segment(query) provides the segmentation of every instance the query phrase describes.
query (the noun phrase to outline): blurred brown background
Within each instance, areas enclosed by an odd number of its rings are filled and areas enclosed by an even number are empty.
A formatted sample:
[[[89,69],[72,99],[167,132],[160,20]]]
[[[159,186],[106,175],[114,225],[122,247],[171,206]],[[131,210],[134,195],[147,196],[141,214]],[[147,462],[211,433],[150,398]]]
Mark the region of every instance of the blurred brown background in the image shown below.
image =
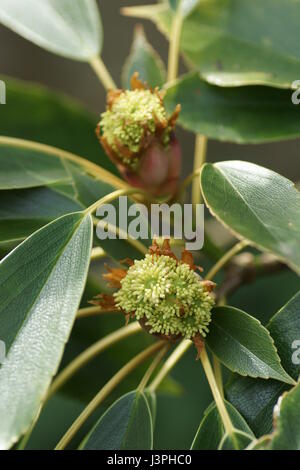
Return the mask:
[[[88,65],[59,57],[41,49],[13,33],[0,25],[0,74],[5,74],[18,78],[43,84],[77,98],[81,101],[91,110],[100,113],[105,105],[105,93],[94,74]],[[300,161],[299,157],[300,140],[255,146],[243,146],[214,142],[210,142],[208,156],[210,161],[233,159],[241,159],[251,161],[273,169],[295,181],[300,180]],[[119,78],[123,63],[129,52],[132,40],[133,30],[136,20],[121,16],[120,11],[122,6],[153,3],[149,0],[98,0],[101,10],[104,27],[104,43],[103,58],[115,80],[119,83]],[[150,22],[145,22],[145,28],[148,38],[164,60],[166,60],[168,47],[165,39]],[[184,176],[192,169],[193,149],[193,137],[185,132],[179,132],[184,151]],[[6,102],[9,107],[9,95]]]

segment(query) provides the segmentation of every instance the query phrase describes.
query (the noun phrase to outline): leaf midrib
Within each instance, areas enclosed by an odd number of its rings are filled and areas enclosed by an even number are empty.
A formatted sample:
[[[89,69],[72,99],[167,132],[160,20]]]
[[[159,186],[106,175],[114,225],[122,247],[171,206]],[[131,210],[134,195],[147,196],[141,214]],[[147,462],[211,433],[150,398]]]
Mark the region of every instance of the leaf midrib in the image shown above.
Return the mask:
[[[143,399],[143,397],[142,393],[138,392],[137,392],[133,403],[131,408],[132,412],[130,413],[130,417],[124,433],[124,436],[122,440],[121,449],[126,450],[126,446],[124,449],[123,447],[124,443],[126,443],[130,428],[132,422],[134,418],[136,411],[138,407],[138,401],[142,399]],[[151,414],[150,412],[148,403],[146,398],[145,397],[146,405],[147,405],[150,416],[150,421],[152,422]]]

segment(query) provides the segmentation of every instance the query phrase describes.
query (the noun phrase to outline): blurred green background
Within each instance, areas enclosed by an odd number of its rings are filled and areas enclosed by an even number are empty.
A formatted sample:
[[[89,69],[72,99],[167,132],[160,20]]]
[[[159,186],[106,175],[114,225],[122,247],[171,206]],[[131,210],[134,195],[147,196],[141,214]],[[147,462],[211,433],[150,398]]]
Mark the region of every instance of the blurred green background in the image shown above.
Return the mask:
[[[42,50],[6,29],[0,25],[0,74],[44,85],[74,97],[85,105],[88,110],[100,114],[105,106],[105,93],[89,66],[62,58]],[[195,362],[195,352],[191,350],[175,369],[172,376],[180,386],[170,380],[165,386],[172,390],[172,394],[160,393],[158,399],[158,413],[156,425],[155,449],[189,448],[204,411],[211,399],[200,364]],[[120,366],[149,340],[144,333],[140,338],[133,337],[97,359],[74,379],[64,392],[50,401],[45,410],[29,444],[31,448],[51,448],[76,417],[85,404]],[[211,141],[208,147],[208,161],[235,159],[248,160],[270,168],[295,181],[300,180],[299,140],[271,144],[242,146]],[[146,1],[99,0],[104,26],[104,45],[103,58],[118,85],[122,66],[130,50],[136,20],[120,16],[121,6],[150,3]],[[231,299],[231,303],[258,317],[264,322],[294,294],[299,287],[299,282],[295,275],[287,271],[268,279],[260,280],[254,285],[244,287]],[[123,320],[119,318],[114,319],[105,317],[77,322],[63,362],[66,362],[106,333],[121,325]],[[178,134],[182,144],[184,165],[183,176],[187,175],[192,169],[194,140],[192,135],[179,129]],[[151,23],[144,22],[147,37],[166,62],[168,47],[167,42]],[[77,440],[77,443],[106,406],[120,393],[135,387],[137,378],[143,373],[139,370],[139,376],[136,375],[127,381],[114,397],[110,398],[87,425]],[[18,114],[19,110],[16,101],[12,104],[8,93],[6,107],[1,109],[0,120],[0,134],[3,130],[6,112]],[[85,298],[90,298],[98,289],[92,285]],[[30,112],[35,113],[34,105]],[[185,70],[181,64],[181,72]]]

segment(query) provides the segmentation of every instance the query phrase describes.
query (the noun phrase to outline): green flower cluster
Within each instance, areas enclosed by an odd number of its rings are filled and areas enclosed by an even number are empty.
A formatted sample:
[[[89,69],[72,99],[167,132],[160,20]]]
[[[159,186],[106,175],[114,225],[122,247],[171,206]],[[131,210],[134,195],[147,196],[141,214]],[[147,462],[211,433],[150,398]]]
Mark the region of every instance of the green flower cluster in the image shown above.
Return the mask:
[[[101,116],[100,126],[104,137],[109,145],[113,150],[122,160],[126,164],[133,166],[138,163],[138,155],[136,159],[132,158],[132,154],[138,154],[144,137],[154,136],[158,125],[162,128],[166,128],[163,139],[165,146],[169,143],[170,136],[168,130],[168,121],[166,112],[161,99],[158,94],[146,89],[139,89],[131,91],[129,90],[124,91],[117,97],[109,108]],[[123,146],[131,153],[131,157],[125,158]]]
[[[137,320],[146,319],[146,326],[151,327],[150,332],[165,335],[179,335],[187,339],[192,339],[198,332],[204,337],[208,332],[208,326],[211,320],[211,310],[214,304],[213,298],[205,288],[199,276],[186,264],[164,255],[152,255],[148,254],[143,260],[135,261],[128,271],[127,275],[121,282],[122,286],[120,290],[114,294],[116,305],[128,314],[134,313]]]

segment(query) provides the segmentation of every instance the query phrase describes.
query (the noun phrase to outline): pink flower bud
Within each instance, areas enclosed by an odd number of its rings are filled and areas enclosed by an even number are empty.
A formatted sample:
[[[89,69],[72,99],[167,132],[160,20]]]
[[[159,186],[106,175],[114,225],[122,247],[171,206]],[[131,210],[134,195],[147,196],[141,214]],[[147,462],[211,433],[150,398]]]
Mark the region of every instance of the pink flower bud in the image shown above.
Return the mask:
[[[163,93],[157,89],[153,90],[149,89],[139,81],[136,74],[132,77],[132,90],[115,90],[108,93],[106,112],[102,114],[101,120],[97,128],[97,134],[101,143],[111,160],[115,163],[121,174],[130,185],[144,189],[155,196],[172,195],[176,192],[181,169],[181,148],[173,132],[180,110],[179,104],[172,115],[168,118],[163,101]]]
[[[119,170],[126,181],[131,185],[135,187],[143,188],[151,194],[155,196],[172,195],[176,192],[181,172],[181,148],[179,143],[175,136],[172,136],[169,146],[166,148],[156,143],[150,146],[141,157],[140,165],[138,171],[132,171],[124,166],[118,165]]]

